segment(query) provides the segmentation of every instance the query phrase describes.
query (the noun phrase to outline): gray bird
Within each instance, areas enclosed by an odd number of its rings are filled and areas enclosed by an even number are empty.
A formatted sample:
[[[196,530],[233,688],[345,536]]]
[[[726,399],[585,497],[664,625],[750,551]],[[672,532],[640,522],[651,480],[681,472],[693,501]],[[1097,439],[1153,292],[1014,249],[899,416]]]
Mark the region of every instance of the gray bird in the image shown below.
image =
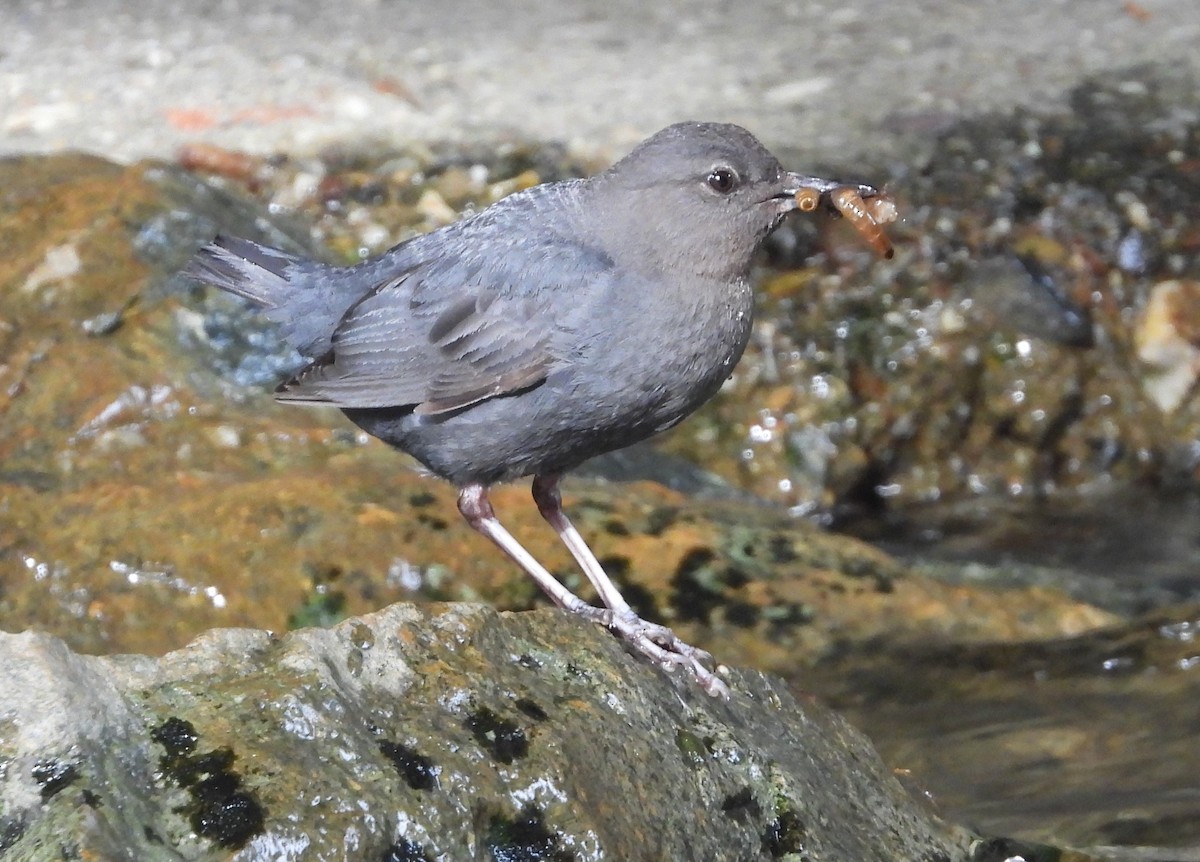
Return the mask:
[[[685,666],[709,694],[728,696],[728,686],[710,669],[711,655],[680,640],[670,629],[638,618],[563,511],[558,487],[562,475],[590,457],[632,444],[677,424],[716,393],[743,353],[751,330],[753,299],[748,275],[754,251],[797,205],[796,193],[809,188],[825,196],[840,183],[789,173],[751,133],[735,125],[690,122],[670,126],[646,140],[611,168],[589,179],[544,184],[512,195],[456,223],[399,244],[378,257],[349,267],[327,265],[241,239],[220,236],[192,259],[184,274],[254,302],[310,364],[276,391],[280,401],[336,405],[361,429],[404,452],[459,488],[459,509],[469,524],[509,554],[561,608],[606,626],[664,669]],[[538,510],[563,539],[605,606],[591,606],[562,585],[500,524],[488,499],[488,486],[530,475]],[[855,186],[865,198],[878,194],[871,186]]]

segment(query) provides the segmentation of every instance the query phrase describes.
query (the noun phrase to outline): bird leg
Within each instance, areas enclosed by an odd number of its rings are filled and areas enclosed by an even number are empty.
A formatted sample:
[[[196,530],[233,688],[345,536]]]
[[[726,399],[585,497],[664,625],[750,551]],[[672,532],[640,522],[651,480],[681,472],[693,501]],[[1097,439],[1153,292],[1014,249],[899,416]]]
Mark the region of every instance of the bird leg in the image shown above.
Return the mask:
[[[471,527],[491,540],[523,569],[552,600],[560,608],[606,626],[610,624],[611,611],[593,607],[573,593],[540,564],[500,523],[489,500],[487,487],[478,483],[460,488],[458,507],[464,518]]]
[[[671,629],[641,619],[624,599],[578,531],[563,511],[559,489],[560,476],[556,474],[544,474],[533,477],[532,494],[542,516],[555,530],[576,560],[611,614],[611,620],[603,623],[630,644],[639,652],[666,669],[684,665],[708,694],[729,698],[729,688],[706,666],[714,661],[710,654],[679,639]]]

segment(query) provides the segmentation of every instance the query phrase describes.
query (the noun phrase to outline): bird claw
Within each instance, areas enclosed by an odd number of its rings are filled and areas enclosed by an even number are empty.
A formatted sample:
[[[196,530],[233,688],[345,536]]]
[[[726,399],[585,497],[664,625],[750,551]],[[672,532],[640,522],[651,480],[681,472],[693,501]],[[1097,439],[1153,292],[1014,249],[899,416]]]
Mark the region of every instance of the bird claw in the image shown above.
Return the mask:
[[[606,627],[630,644],[633,648],[667,672],[673,672],[678,668],[685,668],[709,696],[730,699],[730,689],[709,666],[716,664],[712,655],[681,640],[670,628],[643,620],[632,609],[620,612],[587,604],[580,599],[576,602],[564,603],[563,608],[589,621]]]
[[[639,652],[654,662],[665,671],[672,672],[677,668],[686,668],[708,695],[725,699],[730,698],[730,689],[707,665],[714,663],[714,659],[707,651],[690,645],[683,641],[669,628],[643,620],[631,611],[613,615],[608,627],[630,644]]]

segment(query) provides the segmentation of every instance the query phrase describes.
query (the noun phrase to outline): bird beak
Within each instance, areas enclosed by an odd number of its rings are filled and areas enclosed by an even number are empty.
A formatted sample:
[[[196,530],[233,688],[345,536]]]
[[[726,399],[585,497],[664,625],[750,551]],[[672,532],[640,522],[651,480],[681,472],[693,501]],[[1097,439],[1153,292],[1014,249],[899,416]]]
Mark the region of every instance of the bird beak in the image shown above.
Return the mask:
[[[855,188],[863,199],[880,196],[880,191],[871,185],[852,183],[807,176],[792,172],[785,172],[781,178],[783,190],[773,197],[785,204],[784,212],[800,209],[811,211],[817,208],[818,204],[828,209],[834,209],[829,194],[836,189],[848,187]],[[807,196],[808,204],[802,203]]]

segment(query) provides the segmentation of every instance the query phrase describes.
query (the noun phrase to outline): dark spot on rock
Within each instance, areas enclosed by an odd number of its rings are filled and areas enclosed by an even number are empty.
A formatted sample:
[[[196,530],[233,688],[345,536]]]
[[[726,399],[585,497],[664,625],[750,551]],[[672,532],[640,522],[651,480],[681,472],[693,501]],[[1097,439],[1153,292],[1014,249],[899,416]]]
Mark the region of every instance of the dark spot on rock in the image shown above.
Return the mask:
[[[709,548],[694,548],[688,552],[680,562],[672,581],[672,604],[680,620],[707,622],[713,610],[722,604],[722,595],[704,582],[710,578],[705,577],[707,569],[717,557]]]
[[[724,614],[726,621],[733,625],[743,628],[750,628],[756,625],[762,615],[759,607],[748,602],[737,600],[730,600],[725,603]]]
[[[390,760],[407,784],[413,789],[428,791],[435,789],[437,784],[436,767],[431,759],[399,743],[383,740],[378,745],[382,754]]]
[[[624,523],[615,519],[610,519],[604,523],[604,531],[610,535],[622,537],[629,536],[631,532]]]
[[[867,559],[850,559],[843,562],[841,569],[847,577],[862,578],[877,578],[882,577],[875,562]]]
[[[431,862],[429,857],[421,846],[406,839],[403,839],[387,848],[381,858],[383,862]]]
[[[894,592],[895,588],[894,581],[889,577],[881,574],[876,577],[875,584],[876,592],[882,594],[890,594]]]
[[[523,729],[513,722],[499,717],[489,708],[483,707],[467,717],[465,725],[480,745],[491,754],[494,759],[506,764],[511,764],[514,760],[524,757],[528,750],[528,741]]]
[[[518,659],[518,663],[523,667],[533,670],[541,669],[542,663],[528,654],[522,654]]]
[[[609,576],[619,581],[625,578],[631,569],[632,563],[629,557],[622,555],[610,555],[598,559],[602,567]]]
[[[435,532],[445,531],[449,526],[447,521],[440,517],[423,512],[419,512],[416,516],[417,521]]]
[[[26,830],[26,825],[23,819],[19,818],[0,818],[0,851],[6,850],[14,846],[22,837]]]
[[[198,834],[213,841],[226,848],[235,849],[242,847],[251,837],[262,832],[264,827],[263,810],[251,794],[243,791],[235,791],[226,795],[217,796],[199,802],[192,813],[191,825]]]
[[[539,722],[544,721],[548,718],[548,715],[542,707],[532,700],[527,698],[520,698],[515,701],[515,705],[522,713]]]
[[[435,503],[437,499],[432,493],[422,491],[414,493],[409,496],[409,502],[413,507],[418,508],[426,507]]]
[[[659,536],[669,527],[677,521],[679,510],[674,507],[659,507],[652,510],[647,517],[644,532],[650,536]]]
[[[778,812],[777,818],[768,824],[762,837],[762,848],[773,859],[779,859],[790,853],[801,853],[804,849],[804,843],[807,836],[806,831],[797,813],[792,808],[784,808]]]
[[[38,784],[43,802],[48,800],[75,781],[79,776],[77,768],[72,764],[54,760],[40,760],[35,763],[31,771],[34,781]]]
[[[773,534],[768,540],[768,550],[771,561],[777,564],[784,564],[792,562],[798,559],[792,539],[788,536],[783,534]]]
[[[662,624],[666,622],[660,610],[654,593],[639,584],[633,583],[622,583],[621,588],[622,595],[640,617],[649,622]]]
[[[195,748],[199,736],[190,722],[176,717],[171,717],[150,732],[151,738],[164,747],[168,756],[174,758],[190,754]]]
[[[736,567],[730,566],[725,569],[721,576],[721,582],[730,587],[735,589],[745,585],[751,580],[750,575]]]
[[[152,828],[147,825],[143,825],[143,838],[149,843],[159,845],[163,845],[165,840]]]
[[[89,789],[85,788],[79,793],[84,804],[94,809],[97,809],[103,806],[103,802],[100,796]]]
[[[199,783],[204,777],[223,772],[231,766],[235,758],[231,748],[222,748],[194,756],[181,758],[164,764],[173,778],[183,787],[191,787]]]
[[[240,778],[237,774],[226,771],[221,771],[207,776],[196,783],[192,788],[193,795],[200,801],[206,803],[220,802],[231,796],[240,787]]]
[[[228,747],[192,755],[198,741],[198,735],[191,723],[172,717],[151,732],[152,737],[167,749],[159,764],[164,773],[189,792],[192,802],[183,810],[190,815],[190,823],[196,833],[228,849],[238,849],[264,828],[264,811],[251,793],[241,789],[241,777],[231,769],[236,757]]]
[[[762,810],[750,787],[746,786],[740,790],[727,796],[722,803],[721,808],[724,813],[737,820],[758,820],[762,815]]]
[[[771,633],[778,635],[798,626],[810,624],[815,618],[816,614],[812,607],[803,603],[783,603],[760,609],[760,616],[769,623]]]
[[[562,846],[560,835],[546,828],[543,813],[534,806],[530,805],[524,808],[518,817],[511,819],[500,816],[493,817],[489,823],[484,841],[495,862],[575,862],[576,856]]]
[[[690,576],[707,566],[715,559],[715,554],[711,549],[700,547],[688,551],[678,565],[676,572],[676,577]]]
[[[579,509],[584,511],[595,512],[610,514],[615,511],[615,506],[611,503],[604,500],[593,498],[587,498],[579,503]]]

